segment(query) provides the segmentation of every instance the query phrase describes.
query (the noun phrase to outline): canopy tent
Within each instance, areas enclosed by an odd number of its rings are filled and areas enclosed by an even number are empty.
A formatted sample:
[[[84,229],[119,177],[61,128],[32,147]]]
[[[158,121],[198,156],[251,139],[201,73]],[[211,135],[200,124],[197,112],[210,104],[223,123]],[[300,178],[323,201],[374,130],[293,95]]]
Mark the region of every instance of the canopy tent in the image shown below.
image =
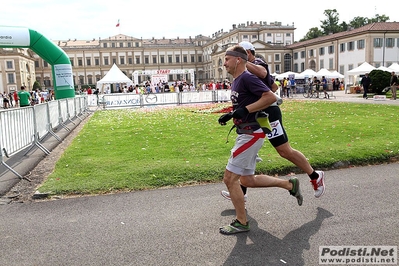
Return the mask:
[[[99,84],[105,84],[124,83],[128,83],[133,84],[133,81],[126,76],[117,66],[115,63],[114,64],[111,68],[103,78],[96,83]]]
[[[326,78],[330,77],[331,73],[330,71],[324,68],[320,69],[316,74],[317,77],[320,77],[325,76]]]
[[[316,74],[317,72],[311,69],[307,69],[305,70],[299,74],[305,78],[308,77],[306,78],[310,78],[316,76]]]
[[[391,64],[388,68],[392,71],[396,71],[394,72],[398,74],[399,72],[399,64],[398,63],[395,63]]]
[[[366,62],[364,62],[364,63],[357,67],[351,70],[347,71],[347,74],[350,75],[365,75],[363,74],[368,73],[377,68],[375,68],[375,67]]]
[[[383,66],[381,66],[376,69],[378,70],[382,70],[383,71],[390,72],[391,74],[392,70],[391,69]]]
[[[280,80],[281,79],[285,78],[283,77],[287,78],[292,75],[294,75],[294,78],[297,79],[298,79],[298,76],[299,74],[295,72],[287,71],[289,72],[285,72],[277,75],[275,78]]]
[[[336,71],[331,72],[331,74],[327,77],[330,78],[344,78],[344,75],[340,74],[339,72],[335,70]]]

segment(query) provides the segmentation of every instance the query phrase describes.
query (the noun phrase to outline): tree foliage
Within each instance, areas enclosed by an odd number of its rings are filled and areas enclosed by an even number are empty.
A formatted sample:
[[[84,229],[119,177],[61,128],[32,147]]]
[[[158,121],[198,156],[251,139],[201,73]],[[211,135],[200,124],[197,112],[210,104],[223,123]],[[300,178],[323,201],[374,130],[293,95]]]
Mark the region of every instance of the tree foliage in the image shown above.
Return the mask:
[[[41,86],[39,82],[37,81],[35,81],[33,85],[33,91],[35,91],[37,89],[41,90]]]
[[[380,22],[387,22],[390,18],[388,16],[376,14],[375,18],[371,18],[369,23]]]
[[[323,32],[318,28],[316,27],[312,28],[308,31],[308,32],[303,39],[299,40],[301,41],[317,38],[323,36]]]
[[[352,29],[358,28],[375,22],[385,22],[389,21],[389,16],[376,14],[374,18],[360,17],[354,17],[349,23],[345,22],[339,23],[339,14],[336,9],[328,9],[323,12],[327,19],[321,21],[320,29],[317,27],[312,27],[307,33],[300,41],[308,40],[327,35],[345,31]]]
[[[336,9],[328,9],[324,11],[324,14],[327,18],[324,20],[320,21],[321,23],[321,27],[324,35],[332,34],[337,33],[341,31],[341,28],[339,24],[339,14]]]
[[[349,22],[349,26],[353,28],[358,28],[366,25],[369,24],[369,19],[365,17],[356,17]]]

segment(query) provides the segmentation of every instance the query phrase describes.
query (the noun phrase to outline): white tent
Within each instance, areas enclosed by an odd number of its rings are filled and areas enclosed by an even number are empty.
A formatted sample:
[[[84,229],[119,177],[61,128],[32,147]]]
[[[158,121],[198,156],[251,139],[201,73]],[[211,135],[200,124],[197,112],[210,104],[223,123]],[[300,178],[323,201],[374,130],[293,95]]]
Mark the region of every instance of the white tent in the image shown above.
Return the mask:
[[[336,71],[331,72],[331,74],[327,77],[330,78],[344,78],[344,75],[340,74],[339,72],[335,70]]]
[[[99,84],[111,84],[124,83],[133,84],[132,80],[127,77],[117,66],[115,63],[103,78],[96,83]]]
[[[299,78],[297,77],[298,73],[289,71],[287,72],[285,72],[277,75],[275,78],[280,80],[281,79],[285,78],[283,77],[287,78],[292,75],[294,75],[294,78]]]
[[[376,69],[378,70],[382,70],[383,71],[390,72],[391,74],[392,70],[391,69],[383,66],[381,66]]]
[[[399,72],[399,64],[398,63],[394,63],[388,67],[391,71],[396,71],[394,72],[398,74]]]
[[[324,68],[320,69],[316,74],[317,77],[320,77],[325,76],[327,79],[331,74],[332,73],[328,70]]]
[[[301,77],[302,75],[305,79],[305,77],[310,78],[316,76],[317,72],[311,69],[307,69],[300,73]]]
[[[364,62],[364,63],[357,67],[351,70],[347,71],[347,74],[350,75],[365,75],[363,74],[368,73],[377,68],[375,68],[375,67],[366,62]]]

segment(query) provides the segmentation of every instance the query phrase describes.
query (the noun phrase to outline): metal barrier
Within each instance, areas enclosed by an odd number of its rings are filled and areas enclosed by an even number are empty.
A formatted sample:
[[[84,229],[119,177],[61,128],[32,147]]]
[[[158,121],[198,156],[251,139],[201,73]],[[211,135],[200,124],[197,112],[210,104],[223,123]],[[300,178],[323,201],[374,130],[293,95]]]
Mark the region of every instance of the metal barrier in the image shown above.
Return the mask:
[[[183,92],[177,93],[173,92],[163,93],[138,94],[130,93],[119,93],[96,95],[88,95],[88,106],[96,106],[103,109],[120,108],[140,108],[157,105],[177,105],[199,103],[225,102],[230,101],[230,90],[216,90],[214,91],[207,91]]]
[[[32,148],[36,147],[43,151],[47,156],[51,152],[40,143],[49,135],[61,142],[61,138],[52,130],[60,126],[69,131],[71,130],[65,124],[69,122],[75,124],[73,119],[77,118],[81,121],[80,116],[88,113],[88,105],[87,96],[76,96],[78,97],[51,101],[33,106],[18,108],[12,108],[0,111],[0,163],[15,174],[21,179],[24,178],[5,162],[4,156],[8,158],[26,149],[25,156]]]

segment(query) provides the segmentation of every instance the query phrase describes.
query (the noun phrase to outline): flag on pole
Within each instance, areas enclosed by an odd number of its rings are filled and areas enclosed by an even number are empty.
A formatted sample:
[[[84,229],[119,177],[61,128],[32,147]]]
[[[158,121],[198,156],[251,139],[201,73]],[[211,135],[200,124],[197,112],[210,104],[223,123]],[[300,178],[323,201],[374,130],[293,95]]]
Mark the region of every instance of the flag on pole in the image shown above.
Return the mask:
[[[119,27],[120,26],[120,22],[118,18],[118,23],[117,21],[116,27]]]

